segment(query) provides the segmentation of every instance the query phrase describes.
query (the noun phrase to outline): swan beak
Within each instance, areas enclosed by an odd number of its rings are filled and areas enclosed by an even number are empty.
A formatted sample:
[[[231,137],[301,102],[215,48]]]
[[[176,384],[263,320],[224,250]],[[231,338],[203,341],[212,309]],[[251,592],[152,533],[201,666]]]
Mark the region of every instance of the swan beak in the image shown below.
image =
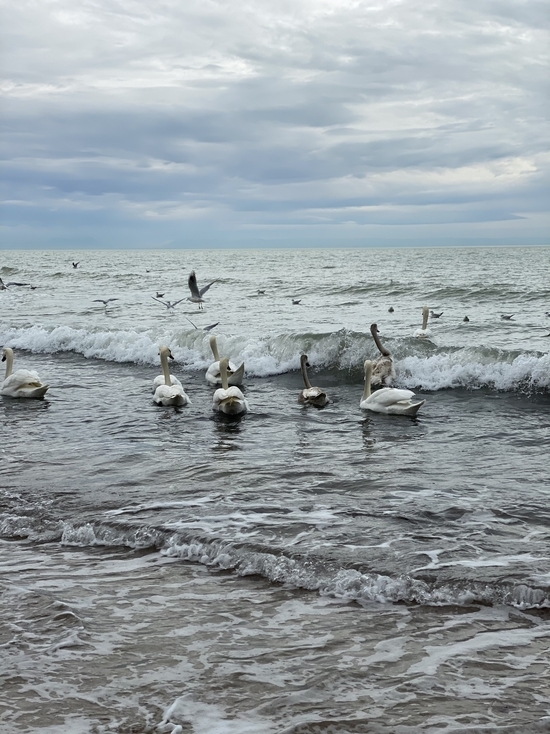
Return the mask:
[[[4,362],[6,361],[6,357],[5,353],[2,357],[1,361]]]
[[[175,359],[171,353],[169,353],[168,357],[173,360]]]

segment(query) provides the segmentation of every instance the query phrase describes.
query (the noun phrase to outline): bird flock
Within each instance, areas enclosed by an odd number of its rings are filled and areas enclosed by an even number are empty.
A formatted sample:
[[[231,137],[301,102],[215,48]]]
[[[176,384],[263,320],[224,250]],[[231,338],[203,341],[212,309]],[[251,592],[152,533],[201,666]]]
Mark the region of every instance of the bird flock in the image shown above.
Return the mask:
[[[415,394],[409,390],[389,387],[395,378],[393,359],[389,350],[382,345],[377,324],[372,323],[369,331],[380,354],[375,360],[364,360],[364,388],[360,403],[361,409],[385,414],[415,416],[426,400],[415,400]],[[244,381],[245,365],[236,366],[226,357],[220,357],[216,337],[212,334],[209,341],[214,360],[205,373],[205,380],[216,388],[212,400],[212,408],[215,412],[231,416],[244,415],[249,409],[249,405],[240,388]],[[0,395],[7,397],[42,399],[50,386],[41,382],[39,375],[34,371],[23,369],[13,370],[14,354],[12,348],[4,347],[1,361],[6,363],[4,379],[0,386]],[[162,373],[154,379],[152,387],[153,400],[157,405],[182,407],[191,403],[178,377],[170,374],[168,360],[175,360],[169,347],[161,344],[158,352]],[[306,353],[300,356],[300,368],[304,387],[298,395],[298,403],[322,408],[329,404],[330,400],[325,390],[311,385],[306,368],[310,367]],[[204,295],[217,281],[216,279],[199,289],[195,271],[188,276],[189,297],[174,301],[164,300],[164,293],[157,292],[153,299],[171,311],[184,300],[197,304],[199,309],[203,311]],[[432,334],[428,328],[428,319],[438,319],[444,314],[424,306],[422,310],[422,327],[415,332],[416,337],[425,338]],[[0,291],[13,287],[23,287],[31,284],[11,281],[6,283],[0,277]],[[93,299],[107,308],[109,303],[120,300],[114,297],[105,299]],[[512,321],[514,314],[501,314],[501,320]],[[208,332],[217,326],[218,322],[202,328]],[[300,305],[301,299],[292,298],[292,305]],[[77,269],[79,262],[72,262],[73,269]],[[199,328],[189,319],[185,317],[195,329]],[[265,291],[258,290],[257,295],[265,295]],[[469,322],[469,317],[465,315],[463,322]],[[393,305],[387,311],[394,313]]]

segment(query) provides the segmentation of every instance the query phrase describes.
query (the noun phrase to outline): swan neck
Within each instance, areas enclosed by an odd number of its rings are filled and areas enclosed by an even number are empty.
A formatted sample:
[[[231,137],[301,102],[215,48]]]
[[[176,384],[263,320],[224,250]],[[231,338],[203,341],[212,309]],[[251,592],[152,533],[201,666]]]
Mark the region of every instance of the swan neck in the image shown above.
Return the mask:
[[[378,349],[382,356],[390,356],[391,353],[386,349],[383,346],[378,336],[377,330],[371,327],[371,333],[375,343]]]
[[[169,371],[167,354],[163,351],[160,356],[161,365],[165,383],[166,385],[171,386],[171,379]]]
[[[228,383],[227,364],[227,360],[222,360],[219,367],[222,386],[223,390],[228,390],[229,386]]]
[[[365,384],[362,399],[363,401],[370,397],[371,393],[371,384],[372,368],[372,364],[365,364],[365,378],[364,376]]]
[[[422,326],[422,330],[426,330],[427,328],[429,311],[428,311],[427,307],[424,307],[422,312],[423,316]]]
[[[6,349],[5,352],[6,367],[5,372],[5,380],[12,374],[13,362],[13,353],[11,349]]]
[[[308,389],[312,388],[308,378],[306,364],[306,360],[301,359],[301,370],[304,383],[306,388]]]
[[[216,337],[211,335],[210,340],[210,345],[214,358],[215,361],[220,361],[219,353],[218,351]]]

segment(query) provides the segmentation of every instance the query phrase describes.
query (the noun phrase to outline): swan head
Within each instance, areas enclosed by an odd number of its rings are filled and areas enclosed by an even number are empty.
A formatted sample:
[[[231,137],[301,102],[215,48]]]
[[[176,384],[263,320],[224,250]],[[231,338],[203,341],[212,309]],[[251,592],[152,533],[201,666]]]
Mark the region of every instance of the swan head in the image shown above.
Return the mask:
[[[374,324],[371,324],[370,329],[372,335],[379,333],[379,330],[376,323],[372,323]]]
[[[7,361],[8,358],[11,357],[13,358],[13,351],[11,348],[7,347],[3,349],[2,353],[2,357],[1,361],[3,362]]]
[[[301,366],[310,367],[310,365],[308,361],[308,357],[306,354],[302,354],[300,358],[300,362]]]
[[[162,357],[164,356],[169,359],[174,359],[170,349],[168,347],[164,346],[160,346],[159,348],[158,355]]]

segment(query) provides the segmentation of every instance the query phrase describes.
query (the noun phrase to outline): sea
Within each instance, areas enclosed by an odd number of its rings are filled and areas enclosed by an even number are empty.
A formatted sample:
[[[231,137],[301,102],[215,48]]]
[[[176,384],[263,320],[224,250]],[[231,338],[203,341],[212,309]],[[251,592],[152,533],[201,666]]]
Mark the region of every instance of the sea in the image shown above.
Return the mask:
[[[550,247],[349,249],[94,251],[1,251],[0,276],[9,286],[0,293],[0,346],[13,348],[16,368],[34,369],[50,387],[43,401],[0,398],[0,733],[7,734],[532,734],[550,730]],[[364,360],[378,355],[370,330],[372,322],[395,360],[395,386],[410,389],[425,403],[415,418],[361,411]],[[208,337],[216,335],[220,354],[245,365],[244,391],[251,410],[231,420],[214,413],[205,371],[213,360]],[[160,372],[158,346],[167,345],[176,359],[169,365],[192,401],[182,409],[154,404],[151,382]],[[331,402],[322,409],[297,403],[303,385],[298,361],[307,353],[311,383],[325,389]],[[205,292],[203,310],[188,300],[187,278],[193,269]],[[427,337],[417,337],[425,304],[441,316],[429,320]]]

